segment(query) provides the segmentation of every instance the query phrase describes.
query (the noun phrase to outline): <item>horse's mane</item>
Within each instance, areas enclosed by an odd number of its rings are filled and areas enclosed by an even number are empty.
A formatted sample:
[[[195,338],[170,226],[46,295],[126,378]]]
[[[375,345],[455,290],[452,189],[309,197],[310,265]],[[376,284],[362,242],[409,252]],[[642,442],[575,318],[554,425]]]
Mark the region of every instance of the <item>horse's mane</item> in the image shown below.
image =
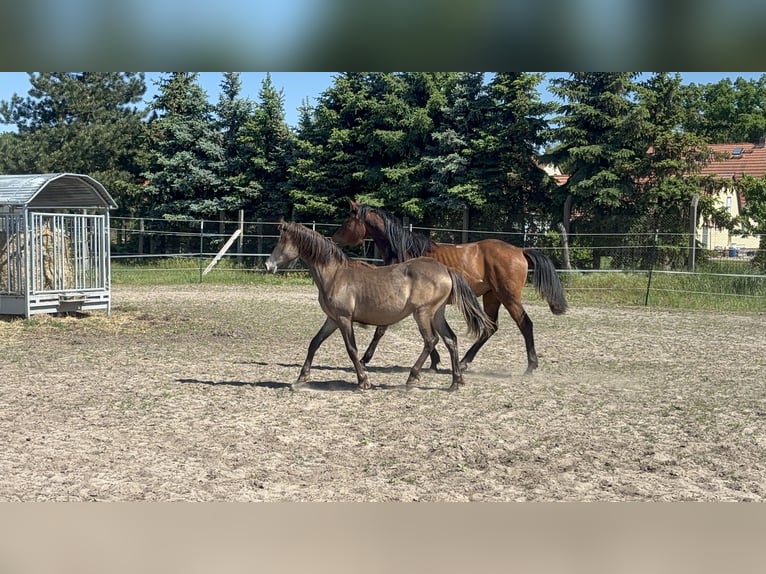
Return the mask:
[[[300,252],[301,256],[311,260],[319,264],[327,264],[332,262],[347,263],[350,261],[346,254],[329,238],[301,224],[293,222],[282,222],[280,225],[280,231],[287,233],[293,236]]]
[[[404,261],[410,258],[422,256],[432,249],[432,241],[422,233],[412,233],[402,226],[398,219],[394,217],[381,208],[360,204],[358,208],[358,213],[361,218],[366,220],[368,213],[373,213],[380,217],[384,225],[384,238],[387,243],[388,252],[391,258],[400,261]]]

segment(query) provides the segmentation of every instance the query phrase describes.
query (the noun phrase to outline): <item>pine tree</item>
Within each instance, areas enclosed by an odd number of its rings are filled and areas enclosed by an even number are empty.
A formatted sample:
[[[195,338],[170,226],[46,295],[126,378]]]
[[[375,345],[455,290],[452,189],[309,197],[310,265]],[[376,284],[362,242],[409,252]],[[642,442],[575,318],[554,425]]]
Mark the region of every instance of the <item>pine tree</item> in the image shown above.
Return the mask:
[[[239,72],[226,72],[221,83],[221,92],[219,100],[214,110],[217,118],[217,127],[221,135],[224,154],[220,176],[222,181],[221,194],[221,208],[230,211],[246,208],[246,218],[252,215],[251,206],[259,198],[261,186],[247,175],[252,153],[251,147],[246,143],[246,129],[255,112],[255,104],[252,100],[240,97],[241,85]]]
[[[245,168],[246,177],[250,184],[250,189],[258,191],[257,195],[251,193],[247,207],[248,213],[261,220],[276,220],[282,217],[288,218],[292,210],[287,188],[288,168],[293,156],[294,135],[285,121],[284,102],[284,95],[274,87],[270,76],[267,72],[259,91],[259,98],[254,111],[245,124],[240,141],[248,150],[248,159]]]
[[[420,217],[424,215],[426,182],[421,159],[434,125],[428,109],[438,74],[414,73],[353,73],[338,74],[332,86],[321,95],[315,108],[304,112],[298,127],[297,155],[290,171],[290,193],[297,215],[315,218],[336,218],[347,209],[347,198],[355,197],[372,204],[381,205],[394,212]]]
[[[492,221],[496,227],[531,230],[549,223],[551,208],[551,196],[553,183],[542,168],[539,157],[549,138],[548,117],[558,109],[555,103],[541,101],[537,87],[543,78],[542,74],[515,72],[501,72],[494,75],[487,87],[489,113],[486,119],[478,145],[480,150],[479,157],[483,170],[481,178],[484,192],[485,218]]]
[[[145,174],[147,181],[142,199],[145,203],[145,210],[150,214],[167,218],[212,218],[218,216],[218,211],[230,206],[221,198],[225,188],[222,180],[224,151],[221,133],[216,129],[212,106],[208,103],[207,96],[197,82],[197,73],[170,73],[160,78],[158,93],[150,105],[154,115],[149,125],[148,150],[148,164]]]
[[[428,171],[429,184],[426,202],[429,220],[439,221],[442,227],[458,227],[462,225],[465,212],[471,209],[477,210],[485,207],[485,198],[482,188],[482,182],[477,179],[476,152],[476,142],[485,121],[486,111],[486,96],[484,92],[484,73],[457,73],[444,83],[444,102],[435,118],[435,127],[431,135],[432,142],[426,148],[426,153],[422,160]]]
[[[29,73],[30,88],[27,98],[14,94],[10,101],[0,103],[0,115],[2,122],[15,124],[17,132],[6,136],[0,144],[0,170],[4,173],[31,173],[70,172],[87,174],[102,183],[115,199],[123,212],[130,209],[130,199],[140,183],[139,157],[143,143],[145,110],[139,104],[146,89],[143,73],[83,72],[79,73]]]

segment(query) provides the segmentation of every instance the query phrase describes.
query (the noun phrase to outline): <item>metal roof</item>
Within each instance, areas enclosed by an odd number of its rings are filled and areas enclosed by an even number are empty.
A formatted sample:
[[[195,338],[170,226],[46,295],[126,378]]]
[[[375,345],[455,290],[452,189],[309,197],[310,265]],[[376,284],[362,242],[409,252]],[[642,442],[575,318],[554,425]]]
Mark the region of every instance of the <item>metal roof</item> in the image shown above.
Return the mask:
[[[86,175],[67,173],[51,173],[49,174],[10,175],[0,175],[0,206],[26,207],[38,209],[91,208],[116,208],[117,204],[102,185],[92,178]]]

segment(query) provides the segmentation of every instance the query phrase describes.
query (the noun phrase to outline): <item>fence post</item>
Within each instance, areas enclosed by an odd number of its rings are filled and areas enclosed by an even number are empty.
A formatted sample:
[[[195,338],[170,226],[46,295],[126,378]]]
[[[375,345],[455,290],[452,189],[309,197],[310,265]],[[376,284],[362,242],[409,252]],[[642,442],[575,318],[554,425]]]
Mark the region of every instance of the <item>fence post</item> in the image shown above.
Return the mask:
[[[138,247],[138,251],[139,255],[144,255],[144,233],[145,229],[144,225],[144,219],[140,217],[139,222],[139,226]]]
[[[255,229],[257,238],[257,242],[256,249],[259,257],[263,252],[263,225],[261,221],[257,221],[255,225]]]
[[[204,228],[204,220],[200,220],[200,232],[199,255],[199,282],[202,283],[203,281],[203,267],[202,263],[203,255]]]
[[[244,224],[244,210],[240,209],[238,213],[238,226],[240,233],[237,244],[237,254],[238,254],[236,259],[238,264],[241,265],[243,260],[242,254],[243,252],[243,246]]]
[[[461,238],[461,243],[468,243],[468,233],[470,222],[470,211],[468,207],[464,207],[463,212],[463,222]]]
[[[656,229],[654,239],[654,249],[651,261],[649,272],[647,285],[645,297],[645,306],[648,306],[650,289],[652,280],[653,272],[656,262],[657,258],[658,244],[658,234],[660,230]]]
[[[563,265],[565,270],[571,270],[571,266],[570,262],[568,240],[568,236],[567,231],[563,223],[559,223],[558,227],[560,231],[562,239],[563,261]]]
[[[695,268],[696,243],[697,208],[699,199],[699,195],[695,194],[692,199],[690,209],[690,231],[689,248],[690,246],[688,267],[690,272],[694,272]]]

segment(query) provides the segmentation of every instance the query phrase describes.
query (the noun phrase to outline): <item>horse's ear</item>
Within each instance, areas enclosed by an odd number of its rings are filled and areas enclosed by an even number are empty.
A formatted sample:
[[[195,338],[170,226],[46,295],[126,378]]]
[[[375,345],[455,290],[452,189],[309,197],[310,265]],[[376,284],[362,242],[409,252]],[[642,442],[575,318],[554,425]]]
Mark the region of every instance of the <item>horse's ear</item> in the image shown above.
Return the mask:
[[[356,212],[358,209],[360,205],[358,202],[353,199],[349,199],[350,208],[352,212]]]

